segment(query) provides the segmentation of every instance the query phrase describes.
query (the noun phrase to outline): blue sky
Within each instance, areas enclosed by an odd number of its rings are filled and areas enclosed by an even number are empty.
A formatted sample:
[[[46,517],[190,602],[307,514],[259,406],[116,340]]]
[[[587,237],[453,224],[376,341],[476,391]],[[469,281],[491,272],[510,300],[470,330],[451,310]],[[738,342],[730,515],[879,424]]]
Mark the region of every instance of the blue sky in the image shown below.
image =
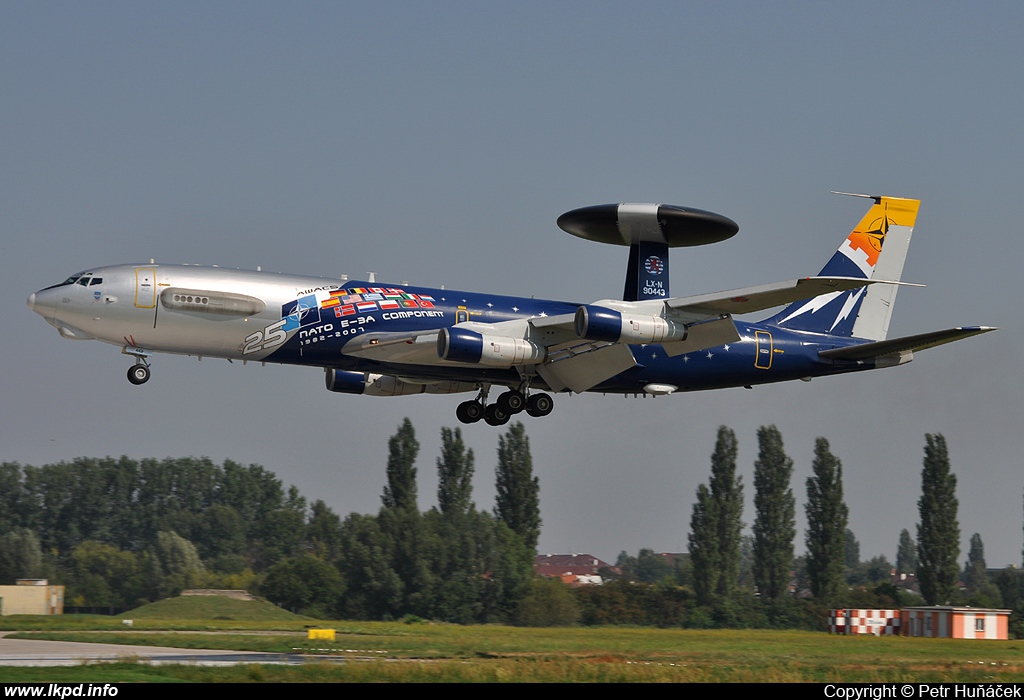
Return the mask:
[[[904,277],[928,288],[901,290],[889,334],[903,335],[967,324],[1000,325],[1000,332],[920,354],[910,366],[828,380],[639,400],[585,395],[559,398],[549,419],[524,419],[541,485],[543,552],[585,551],[610,560],[622,549],[684,550],[695,489],[707,479],[716,430],[722,423],[736,429],[749,504],[758,425],[776,423],[792,456],[800,525],[815,436],[826,436],[843,463],[851,523],[865,558],[882,552],[893,560],[901,528],[914,532],[925,433],[945,433],[957,475],[963,561],[971,533],[982,534],[989,565],[1021,564],[1024,416],[1019,292],[1021,168],[1024,152],[1019,3],[523,3],[10,2],[0,5],[0,230],[3,411],[0,459],[40,464],[83,455],[206,456],[262,464],[340,513],[377,511],[385,478],[386,440],[408,415],[421,438],[420,504],[432,505],[440,428],[453,425],[457,397],[368,398],[331,395],[314,368],[239,366],[216,360],[160,356],[145,388],[124,381],[127,359],[111,346],[65,341],[24,306],[28,294],[89,266],[152,259],[356,278],[374,270],[379,280],[581,301],[620,295],[626,250],[583,242],[556,229],[556,216],[575,207],[622,201],[663,202],[717,211],[740,223],[740,234],[715,246],[674,252],[673,292],[688,295],[815,274],[864,211],[863,201],[829,195],[830,190],[913,197],[923,201]],[[478,424],[464,431],[477,456],[476,503],[491,507],[498,430]]]

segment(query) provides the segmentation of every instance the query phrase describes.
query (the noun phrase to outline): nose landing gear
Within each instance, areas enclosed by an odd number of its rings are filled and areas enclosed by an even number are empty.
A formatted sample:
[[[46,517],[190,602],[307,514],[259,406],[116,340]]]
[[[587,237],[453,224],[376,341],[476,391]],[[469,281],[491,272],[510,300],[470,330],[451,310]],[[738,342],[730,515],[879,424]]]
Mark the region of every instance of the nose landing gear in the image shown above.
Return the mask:
[[[129,368],[127,375],[128,381],[134,385],[140,385],[145,383],[150,379],[151,372],[147,358],[149,353],[136,346],[126,337],[128,344],[122,347],[122,354],[133,356],[135,359],[135,364]]]
[[[127,375],[128,381],[134,385],[139,385],[143,384],[149,380],[151,373],[149,366],[141,362],[129,368]]]

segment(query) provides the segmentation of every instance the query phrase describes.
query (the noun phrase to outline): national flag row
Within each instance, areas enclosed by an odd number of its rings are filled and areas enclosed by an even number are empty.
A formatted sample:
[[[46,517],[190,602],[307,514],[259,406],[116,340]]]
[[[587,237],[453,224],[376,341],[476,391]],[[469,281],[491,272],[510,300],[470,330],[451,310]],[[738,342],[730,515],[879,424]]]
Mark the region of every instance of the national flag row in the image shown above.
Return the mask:
[[[324,309],[333,308],[337,317],[369,312],[379,310],[388,310],[406,308],[434,308],[433,302],[422,299],[417,300],[407,299],[396,300],[391,298],[378,301],[365,301],[352,304],[330,303],[331,300],[326,300],[321,304]]]
[[[347,290],[332,290],[328,297],[320,302],[320,307],[324,309],[333,308],[345,305],[352,305],[357,306],[361,303],[372,303],[381,304],[381,308],[432,308],[434,300],[432,296],[407,293],[400,289],[386,288],[356,288]],[[400,306],[394,306],[390,302],[397,302]],[[368,308],[364,310],[372,310],[377,307]],[[405,302],[417,302],[412,305]],[[363,310],[357,308],[357,313]]]

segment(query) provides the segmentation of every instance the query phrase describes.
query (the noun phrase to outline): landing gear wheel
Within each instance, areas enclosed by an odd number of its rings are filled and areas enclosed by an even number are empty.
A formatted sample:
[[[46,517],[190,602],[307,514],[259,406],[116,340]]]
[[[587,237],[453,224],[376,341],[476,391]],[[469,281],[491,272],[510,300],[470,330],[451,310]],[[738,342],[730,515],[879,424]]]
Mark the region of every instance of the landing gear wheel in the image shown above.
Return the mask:
[[[148,366],[144,364],[136,364],[129,369],[127,375],[128,381],[134,385],[139,385],[143,384],[149,380],[151,372]]]
[[[492,404],[487,406],[484,412],[484,419],[487,424],[493,426],[498,426],[506,424],[510,419],[511,415],[505,411],[499,404]]]
[[[527,402],[526,410],[528,414],[533,417],[542,417],[550,414],[553,409],[553,400],[550,395],[543,393],[531,395]]]
[[[456,416],[461,423],[468,424],[478,422],[484,415],[484,408],[477,400],[471,400],[459,404],[456,411]]]
[[[496,402],[507,414],[512,415],[522,412],[526,407],[526,397],[519,391],[511,390],[500,394]]]

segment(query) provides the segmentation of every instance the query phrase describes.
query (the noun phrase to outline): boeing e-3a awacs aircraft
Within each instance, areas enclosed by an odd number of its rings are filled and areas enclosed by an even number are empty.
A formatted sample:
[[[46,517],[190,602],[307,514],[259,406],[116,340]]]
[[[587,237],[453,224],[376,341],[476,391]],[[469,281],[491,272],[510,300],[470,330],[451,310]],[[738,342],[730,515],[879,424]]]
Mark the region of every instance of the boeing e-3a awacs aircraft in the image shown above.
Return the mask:
[[[458,420],[501,425],[521,410],[536,418],[552,412],[553,399],[546,391],[654,395],[770,383],[900,365],[912,360],[914,352],[995,329],[983,326],[963,327],[886,340],[893,304],[920,202],[912,199],[859,195],[873,200],[873,205],[817,276],[761,286],[686,297],[669,296],[668,248],[712,243],[733,236],[739,227],[727,217],[697,209],[655,204],[609,204],[573,210],[558,218],[560,228],[585,239],[630,246],[624,298],[583,304],[377,283],[374,279],[358,282],[211,267],[156,264],[134,264],[92,268],[30,295],[28,305],[68,339],[95,339],[118,346],[135,360],[127,379],[137,386],[149,381],[151,353],[158,352],[323,367],[329,391],[379,396],[476,392],[478,396],[457,406]],[[737,321],[734,316],[782,306],[786,308],[761,322]],[[491,404],[487,397],[496,386],[504,389]]]

